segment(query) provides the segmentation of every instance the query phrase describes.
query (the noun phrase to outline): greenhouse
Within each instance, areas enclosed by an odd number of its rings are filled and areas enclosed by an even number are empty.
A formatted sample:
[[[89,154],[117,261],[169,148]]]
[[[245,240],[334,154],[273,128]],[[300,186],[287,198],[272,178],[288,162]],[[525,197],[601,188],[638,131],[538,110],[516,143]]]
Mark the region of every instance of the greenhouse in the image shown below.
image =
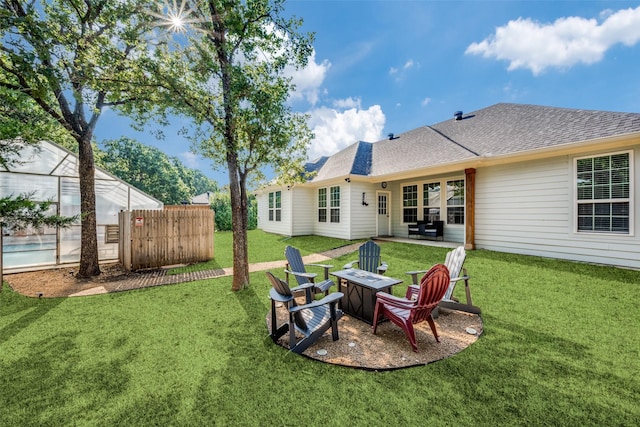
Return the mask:
[[[0,166],[0,197],[14,196],[20,194],[30,194],[33,201],[51,201],[50,213],[65,216],[72,216],[80,214],[80,197],[78,159],[76,155],[53,143],[44,141],[35,147],[26,147],[19,155],[20,163],[7,167]],[[44,227],[36,229],[13,230],[7,227],[2,229],[3,237],[2,257],[5,272],[20,271],[80,262],[81,226],[79,221],[69,228],[60,229]],[[114,261],[118,259],[118,213],[122,210],[145,209],[163,209],[163,203],[140,191],[103,170],[95,168],[96,215],[99,261]]]

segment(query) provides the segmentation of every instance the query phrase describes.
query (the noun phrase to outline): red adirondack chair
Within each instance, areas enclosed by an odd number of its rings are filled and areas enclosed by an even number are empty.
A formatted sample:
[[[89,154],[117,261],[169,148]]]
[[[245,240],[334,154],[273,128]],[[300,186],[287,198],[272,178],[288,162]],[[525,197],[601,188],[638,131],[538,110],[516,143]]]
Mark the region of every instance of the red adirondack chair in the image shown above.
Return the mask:
[[[405,298],[400,298],[384,292],[378,292],[374,314],[374,321],[372,329],[375,335],[380,317],[385,317],[398,326],[403,329],[415,353],[418,349],[413,325],[427,320],[437,342],[439,342],[437,330],[432,315],[432,311],[444,297],[450,282],[449,272],[446,266],[442,264],[435,264],[421,279],[419,292],[416,299],[411,299],[412,292],[408,291]]]

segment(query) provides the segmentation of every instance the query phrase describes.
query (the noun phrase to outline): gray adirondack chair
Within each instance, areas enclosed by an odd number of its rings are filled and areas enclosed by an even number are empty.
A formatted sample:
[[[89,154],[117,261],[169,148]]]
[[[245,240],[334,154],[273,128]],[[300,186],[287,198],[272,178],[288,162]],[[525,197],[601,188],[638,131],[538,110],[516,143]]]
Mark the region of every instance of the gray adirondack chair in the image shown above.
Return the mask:
[[[387,263],[381,261],[381,255],[380,246],[373,241],[369,240],[359,247],[359,259],[355,261],[345,264],[343,268],[353,268],[355,264],[359,269],[378,274],[384,274],[388,267]]]
[[[447,253],[444,265],[448,268],[450,275],[450,283],[445,295],[438,305],[439,307],[467,312],[475,314],[480,314],[482,310],[478,307],[473,305],[471,297],[471,293],[469,285],[469,277],[466,270],[463,266],[466,256],[466,252],[463,246],[460,246],[455,249]],[[462,303],[453,297],[453,292],[458,281],[464,281],[465,285],[466,303]],[[412,284],[408,287],[417,295],[418,283],[418,275],[426,272],[426,270],[406,272],[412,276]],[[437,317],[438,311],[434,310],[434,317]]]
[[[331,327],[333,341],[339,340],[338,321],[342,316],[342,312],[337,306],[343,295],[341,292],[335,292],[319,300],[305,299],[305,304],[301,305],[297,304],[293,293],[301,287],[312,288],[314,283],[308,283],[291,289],[286,282],[276,277],[271,272],[265,272],[272,285],[270,292],[271,306],[271,338],[275,342],[289,331],[289,350],[300,355]],[[279,327],[276,310],[276,303],[282,303],[286,308],[288,315],[288,320]],[[303,337],[298,339],[296,332]]]
[[[291,246],[286,246],[284,253],[287,260],[287,264],[285,268],[285,280],[288,285],[289,283],[289,276],[290,274],[294,276],[299,286],[309,283],[313,283],[313,293],[323,293],[328,296],[329,290],[335,283],[329,279],[329,269],[334,267],[332,265],[318,264],[304,264],[300,251],[296,248]],[[323,280],[315,284],[318,274],[306,272],[306,267],[315,267],[322,268],[324,272]]]

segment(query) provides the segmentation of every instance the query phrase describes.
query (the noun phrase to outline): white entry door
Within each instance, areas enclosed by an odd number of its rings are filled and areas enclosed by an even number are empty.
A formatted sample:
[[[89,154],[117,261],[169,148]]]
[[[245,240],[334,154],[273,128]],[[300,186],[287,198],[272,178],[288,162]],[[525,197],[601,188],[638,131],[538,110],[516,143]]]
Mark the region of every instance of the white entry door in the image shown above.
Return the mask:
[[[390,198],[388,192],[377,192],[377,224],[378,236],[387,236],[391,235],[390,230],[390,209],[389,202]]]

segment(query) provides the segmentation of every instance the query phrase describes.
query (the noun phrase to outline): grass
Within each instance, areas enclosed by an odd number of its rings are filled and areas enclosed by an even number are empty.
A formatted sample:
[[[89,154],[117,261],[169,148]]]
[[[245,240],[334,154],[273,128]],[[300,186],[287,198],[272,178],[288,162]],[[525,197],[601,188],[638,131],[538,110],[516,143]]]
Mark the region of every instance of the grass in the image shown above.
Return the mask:
[[[7,286],[0,295],[0,425],[14,426],[109,425],[244,426],[289,425],[328,426],[448,425],[554,425],[640,425],[640,335],[639,331],[640,272],[479,250],[469,252],[465,265],[470,273],[474,303],[483,308],[484,334],[476,343],[456,356],[425,366],[387,372],[370,372],[319,363],[287,352],[273,344],[267,336],[268,285],[263,272],[252,273],[250,290],[231,293],[231,277],[119,293],[67,299],[32,299],[14,293]],[[319,238],[284,238],[253,231],[249,238],[251,263],[281,258],[285,244],[297,245],[303,253],[321,251],[348,242]],[[447,249],[397,243],[384,243],[383,254],[390,267],[388,275],[406,278],[405,271],[424,268],[443,259]],[[222,267],[231,265],[229,236],[216,233],[216,262]],[[353,254],[334,260],[336,266],[353,259]]]
[[[284,249],[287,244],[298,248],[303,256],[316,252],[322,252],[342,246],[348,243],[353,243],[357,241],[349,242],[341,239],[312,236],[288,237],[265,233],[259,230],[250,230],[248,234],[249,248],[249,259],[251,263],[275,261],[284,259]],[[216,232],[214,240],[214,250],[215,256],[213,260],[184,267],[172,268],[167,274],[177,274],[194,271],[211,270],[233,266],[232,232]]]

